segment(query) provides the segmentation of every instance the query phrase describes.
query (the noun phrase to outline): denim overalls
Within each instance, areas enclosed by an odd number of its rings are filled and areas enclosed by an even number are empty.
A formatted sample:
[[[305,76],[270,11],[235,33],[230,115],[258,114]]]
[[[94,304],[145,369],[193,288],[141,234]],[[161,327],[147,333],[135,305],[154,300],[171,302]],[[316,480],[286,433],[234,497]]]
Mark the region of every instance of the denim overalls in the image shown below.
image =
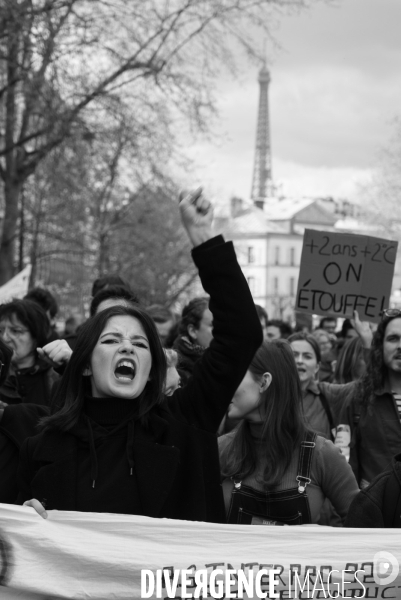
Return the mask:
[[[311,432],[307,432],[301,446],[296,480],[298,483],[297,487],[275,492],[266,491],[266,492],[256,490],[233,478],[234,486],[232,490],[230,504],[227,519],[227,523],[237,524],[286,525],[298,525],[311,523],[311,515],[305,487],[311,482],[310,476],[311,464],[317,435]]]

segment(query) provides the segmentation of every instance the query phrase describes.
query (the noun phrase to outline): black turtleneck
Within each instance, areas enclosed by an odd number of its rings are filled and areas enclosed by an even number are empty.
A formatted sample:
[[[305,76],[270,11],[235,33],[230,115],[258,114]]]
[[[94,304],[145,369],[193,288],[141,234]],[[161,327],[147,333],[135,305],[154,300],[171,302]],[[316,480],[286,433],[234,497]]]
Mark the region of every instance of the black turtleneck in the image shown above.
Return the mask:
[[[133,449],[135,425],[135,417],[137,413],[138,401],[134,399],[110,398],[96,398],[86,397],[85,402],[81,427],[73,432],[79,440],[78,447],[77,500],[76,510],[86,512],[104,512],[126,514],[143,514],[135,472]]]
[[[84,412],[90,420],[107,429],[111,429],[119,425],[123,422],[126,422],[129,417],[133,417],[137,414],[138,400],[134,399],[117,398],[113,397],[107,398],[94,398],[89,396],[85,398],[84,408]]]

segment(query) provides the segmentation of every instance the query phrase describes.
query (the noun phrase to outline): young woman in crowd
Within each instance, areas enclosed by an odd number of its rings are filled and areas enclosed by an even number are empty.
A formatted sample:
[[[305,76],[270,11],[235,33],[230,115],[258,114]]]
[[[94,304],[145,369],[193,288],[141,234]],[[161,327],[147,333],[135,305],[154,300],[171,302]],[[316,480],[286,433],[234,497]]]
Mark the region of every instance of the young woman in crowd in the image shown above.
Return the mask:
[[[265,342],[257,351],[246,374],[234,395],[228,410],[228,417],[242,419],[240,425],[233,431],[219,438],[221,472],[224,479],[223,490],[228,523],[287,525],[298,525],[318,522],[325,498],[330,500],[343,520],[346,516],[350,503],[358,492],[358,487],[351,468],[333,443],[308,429],[302,415],[302,391],[292,349],[286,341],[276,340],[270,343]]]
[[[335,425],[337,415],[340,413],[343,397],[338,386],[325,382],[318,382],[318,375],[321,359],[321,352],[317,341],[312,335],[303,333],[294,333],[288,340],[294,355],[296,366],[300,380],[303,398],[302,403],[303,414],[307,426],[318,434],[328,439],[334,439],[332,431]]]
[[[111,307],[99,313],[83,326],[58,390],[60,410],[44,420],[42,433],[25,441],[21,451],[19,478],[20,500],[46,518],[48,509],[124,513],[158,517],[217,522],[224,522],[224,506],[220,483],[216,430],[262,339],[261,327],[248,286],[235,257],[234,247],[220,236],[211,238],[211,206],[198,190],[185,196],[180,205],[182,220],[194,247],[193,254],[205,290],[210,296],[210,307],[214,321],[214,339],[195,367],[193,376],[185,388],[178,388],[167,401],[164,395],[166,360],[155,325],[145,310],[139,307]]]
[[[0,306],[0,338],[12,351],[11,365],[7,377],[0,387],[0,408],[10,404],[27,403],[32,403],[40,405],[48,405],[50,401],[51,389],[54,382],[58,377],[50,364],[43,359],[37,351],[38,347],[44,346],[47,342],[50,326],[48,318],[44,311],[36,302],[25,300],[15,300]]]
[[[321,358],[320,348],[316,340],[312,335],[303,333],[295,333],[287,339],[293,351],[296,365],[301,384],[303,399],[303,413],[307,426],[320,435],[329,439],[333,439],[339,416],[348,398],[348,391],[351,395],[354,389],[352,385],[347,386],[318,381],[318,375]],[[355,327],[358,333],[362,348],[369,349],[372,339],[372,333],[368,323],[360,321],[357,314],[355,314]]]

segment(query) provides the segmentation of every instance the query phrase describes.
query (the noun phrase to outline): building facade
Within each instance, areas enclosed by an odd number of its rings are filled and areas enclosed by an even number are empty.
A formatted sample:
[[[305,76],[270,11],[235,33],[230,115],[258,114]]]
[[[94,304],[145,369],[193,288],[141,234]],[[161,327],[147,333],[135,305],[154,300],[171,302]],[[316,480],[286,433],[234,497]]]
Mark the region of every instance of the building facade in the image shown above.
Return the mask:
[[[260,207],[256,206],[251,202],[241,202],[237,199],[232,203],[230,213],[217,219],[218,227],[224,231],[226,237],[233,240],[241,267],[247,280],[256,303],[264,307],[271,318],[290,320],[294,319],[294,308],[302,250],[304,229],[308,228],[333,230],[337,218],[324,209],[318,199],[304,199],[300,200],[288,199],[281,200],[271,198]]]

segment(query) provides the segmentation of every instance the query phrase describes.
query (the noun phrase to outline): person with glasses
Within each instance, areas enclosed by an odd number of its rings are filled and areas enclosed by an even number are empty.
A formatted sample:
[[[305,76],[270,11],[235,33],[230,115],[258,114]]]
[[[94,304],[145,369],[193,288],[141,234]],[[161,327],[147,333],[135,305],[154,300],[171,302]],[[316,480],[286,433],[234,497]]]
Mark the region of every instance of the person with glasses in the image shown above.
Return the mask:
[[[12,351],[11,365],[6,379],[0,387],[0,408],[10,404],[27,403],[32,403],[40,405],[48,405],[50,401],[51,386],[57,377],[48,361],[38,355],[37,348],[43,346],[47,343],[49,327],[48,317],[43,309],[36,303],[26,299],[20,300],[16,299],[0,306],[0,338]]]
[[[337,430],[336,442],[349,457],[350,462],[361,488],[365,488],[380,474],[392,468],[392,458],[401,453],[401,309],[388,309],[383,312],[383,317],[374,334],[365,373],[359,381],[352,396],[340,416],[340,424]]]

